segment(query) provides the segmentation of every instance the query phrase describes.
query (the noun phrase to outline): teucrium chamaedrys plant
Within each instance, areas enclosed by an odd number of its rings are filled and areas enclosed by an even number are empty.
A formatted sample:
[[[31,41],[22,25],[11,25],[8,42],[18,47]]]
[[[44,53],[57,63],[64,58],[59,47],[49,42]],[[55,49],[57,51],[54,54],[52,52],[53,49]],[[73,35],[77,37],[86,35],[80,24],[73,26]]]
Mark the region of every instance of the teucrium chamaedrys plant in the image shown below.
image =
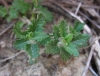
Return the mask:
[[[74,26],[75,27],[68,26],[65,20],[62,20],[58,25],[54,25],[53,29],[53,33],[51,37],[51,40],[47,43],[45,47],[46,47],[46,50],[45,51],[49,54],[58,54],[56,53],[60,54],[61,58],[64,60],[66,60],[72,56],[79,56],[78,48],[79,50],[79,48],[87,46],[87,42],[89,38],[89,35],[85,34],[82,34],[81,31],[83,28],[84,24],[79,22],[76,22]]]
[[[53,28],[53,32],[49,34],[45,33],[44,31],[44,27],[47,22],[51,22],[53,17],[51,13],[51,12],[48,11],[47,8],[42,7],[40,4],[37,3],[41,0],[33,0],[34,7],[33,5],[28,3],[23,0],[14,0],[14,3],[13,1],[12,6],[10,6],[8,10],[4,7],[0,6],[0,16],[7,19],[7,21],[12,21],[10,20],[15,19],[19,17],[19,16],[22,17],[24,16],[25,17],[30,21],[30,24],[27,24],[19,20],[15,25],[13,29],[13,30],[15,34],[17,39],[16,40],[14,44],[15,48],[19,49],[17,50],[22,50],[22,49],[26,51],[30,57],[30,61],[32,61],[32,59],[37,59],[37,58],[39,55],[39,49],[40,51],[39,44],[44,45],[45,49],[45,52],[48,54],[59,54],[63,60],[67,60],[68,59],[72,56],[79,56],[79,54],[78,49],[82,47],[87,46],[87,42],[89,38],[89,35],[85,34],[82,34],[81,31],[83,28],[84,24],[77,21],[73,27],[68,25],[67,24],[65,20],[61,20],[61,21],[58,25],[54,25]],[[23,30],[23,28],[26,24],[27,25],[26,29]]]

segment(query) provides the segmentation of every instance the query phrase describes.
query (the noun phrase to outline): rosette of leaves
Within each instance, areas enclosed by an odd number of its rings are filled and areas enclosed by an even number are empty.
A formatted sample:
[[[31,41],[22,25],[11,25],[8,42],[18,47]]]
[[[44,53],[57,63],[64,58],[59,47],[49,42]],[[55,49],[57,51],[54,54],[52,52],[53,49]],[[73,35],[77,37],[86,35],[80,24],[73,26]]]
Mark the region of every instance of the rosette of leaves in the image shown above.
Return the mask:
[[[53,34],[51,36],[51,40],[47,43],[45,47],[46,47],[45,52],[49,54],[60,54],[61,58],[65,61],[71,57],[72,56],[79,56],[79,54],[78,49],[83,47],[87,46],[87,42],[89,38],[89,35],[85,34],[82,34],[81,31],[83,29],[84,23],[76,22],[74,26],[75,27],[68,26],[66,22],[67,21],[62,20],[58,25],[54,25],[53,30]]]
[[[29,26],[28,24],[26,30],[22,30],[22,29],[24,25],[24,23],[19,21],[19,23],[18,21],[14,27],[14,30],[13,30],[15,34],[17,39],[14,44],[15,48],[17,48],[19,50],[25,50],[28,54],[29,55],[31,60],[34,59],[36,59],[39,55],[39,45],[37,45],[49,36],[44,32],[44,30],[43,26],[44,26],[46,22],[44,20],[44,16],[42,14],[38,14],[37,18],[32,20],[31,24]]]

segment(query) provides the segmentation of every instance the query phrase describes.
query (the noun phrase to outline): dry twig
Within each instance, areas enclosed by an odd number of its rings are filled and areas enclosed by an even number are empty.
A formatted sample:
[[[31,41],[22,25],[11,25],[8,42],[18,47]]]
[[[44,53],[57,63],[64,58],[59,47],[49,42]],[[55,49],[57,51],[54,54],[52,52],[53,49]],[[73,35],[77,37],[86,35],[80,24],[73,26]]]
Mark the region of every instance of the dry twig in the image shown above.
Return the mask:
[[[7,9],[9,7],[6,1],[5,0],[1,0],[1,1],[4,5]]]
[[[75,14],[76,16],[82,4],[83,0],[81,0],[81,1],[78,6],[76,10]]]
[[[65,6],[67,5],[72,6],[74,7],[78,5],[78,3],[74,1],[74,3],[69,2],[71,1],[66,0],[62,0],[58,2],[63,3],[67,4]],[[82,8],[86,9],[84,8],[95,9],[100,9],[100,7],[92,5],[93,6],[87,5],[82,4],[81,7]]]
[[[99,25],[94,21],[84,14],[85,13],[79,12],[80,14],[86,18],[93,24],[99,29],[100,29],[100,25]]]
[[[4,30],[0,33],[0,37],[1,36],[11,28],[16,22],[14,22],[10,25]]]
[[[14,58],[20,54],[25,52],[23,51],[21,51],[19,52],[14,55],[12,55],[12,56],[2,60],[0,60],[0,63],[2,63],[6,61]]]
[[[86,66],[82,75],[82,76],[86,76],[87,71],[89,67],[90,62],[92,58],[93,53],[95,48],[94,44],[93,47],[91,49],[87,62]]]
[[[82,49],[86,49],[92,46],[95,42],[96,41],[100,39],[100,36],[98,37],[88,46],[81,48]]]
[[[89,66],[89,70],[96,76],[98,76],[91,66]],[[83,64],[86,65],[85,61],[83,61]]]
[[[89,66],[89,70],[96,76],[98,76],[94,70]]]

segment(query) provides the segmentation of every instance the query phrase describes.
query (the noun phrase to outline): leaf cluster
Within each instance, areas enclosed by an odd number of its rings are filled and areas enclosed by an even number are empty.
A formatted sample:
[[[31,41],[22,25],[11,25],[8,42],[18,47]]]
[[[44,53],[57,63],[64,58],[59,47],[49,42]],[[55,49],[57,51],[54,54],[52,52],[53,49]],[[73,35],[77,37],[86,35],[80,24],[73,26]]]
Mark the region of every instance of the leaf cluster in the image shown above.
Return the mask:
[[[23,0],[15,0],[11,3],[13,4],[7,9],[5,7],[1,6],[0,7],[1,11],[0,9],[0,16],[6,18],[8,22],[12,20],[13,19],[14,19],[18,18],[19,14],[25,15],[28,10],[30,9],[31,5]]]
[[[42,7],[43,6],[38,3],[42,1],[40,0],[33,0],[33,3],[29,3],[24,1],[25,0],[15,0],[11,3],[13,4],[7,9],[5,7],[1,6],[0,7],[0,17],[5,18],[6,18],[8,22],[12,20],[13,19],[17,19],[19,17],[23,17],[23,16],[30,19],[27,20],[30,20],[31,24],[25,24],[24,22],[18,21],[15,25],[13,29],[13,30],[15,34],[17,39],[14,44],[15,48],[17,48],[19,50],[25,50],[28,54],[30,58],[30,62],[32,62],[32,59],[36,59],[39,55],[39,44],[46,44],[49,39],[49,37],[44,31],[44,24],[45,26],[46,22],[48,22],[52,21],[53,17],[51,13],[52,12],[50,12],[46,9],[48,8]],[[25,27],[27,28],[24,28]]]
[[[13,4],[7,9],[5,7],[1,6],[0,7],[0,17],[6,18],[8,22],[12,20],[12,19],[16,19],[20,16],[22,16],[22,17],[27,15],[28,14],[29,15],[30,14],[33,19],[34,14],[35,15],[37,15],[37,13],[41,13],[45,16],[45,20],[48,22],[52,21],[53,17],[51,13],[51,12],[48,11],[47,8],[43,7],[39,4],[38,3],[42,1],[40,0],[33,0],[33,3],[29,3],[24,1],[25,0],[15,0],[11,3]],[[33,5],[34,3],[34,7]]]
[[[85,34],[82,34],[81,31],[83,28],[84,24],[79,22],[76,22],[74,26],[74,27],[68,25],[65,20],[62,20],[58,25],[54,25],[53,28],[53,33],[51,34],[46,34],[44,31],[44,26],[47,22],[51,22],[51,21],[53,17],[51,13],[51,12],[48,11],[47,8],[42,7],[42,6],[38,3],[42,1],[40,0],[33,0],[34,5],[32,8],[32,4],[30,4],[26,2],[23,0],[14,0],[12,4],[8,10],[4,7],[0,6],[0,16],[6,18],[7,18],[8,21],[18,18],[19,15],[22,15],[27,16],[28,11],[30,11],[29,15],[31,15],[31,18],[29,19],[31,23],[32,24],[26,24],[20,21],[17,22],[14,27],[13,30],[15,34],[17,39],[14,44],[15,48],[17,48],[19,50],[25,50],[28,54],[30,58],[30,62],[32,62],[33,59],[37,59],[39,55],[39,46],[40,44],[44,46],[45,48],[45,52],[48,54],[59,54],[64,61],[65,61],[71,57],[72,56],[79,56],[79,54],[78,49],[83,47],[87,46],[87,42],[89,38],[89,35]]]
[[[84,24],[79,22],[76,22],[74,26],[75,27],[68,26],[65,20],[62,20],[58,25],[54,25],[53,30],[53,36],[52,34],[51,39],[46,45],[46,50],[45,51],[49,54],[60,54],[60,55],[63,60],[67,60],[68,59],[72,56],[79,56],[79,54],[78,49],[83,47],[87,46],[87,42],[89,38],[89,35],[85,34],[82,34],[81,31],[83,28]]]
[[[47,11],[49,10],[38,3],[42,1],[40,0],[33,0],[34,6],[34,7],[33,11],[37,13],[42,13],[45,17],[45,21],[47,22],[51,22],[53,18],[53,16],[50,11]]]
[[[22,27],[24,27],[24,23],[19,21],[19,23],[18,21],[16,25],[15,25],[13,30],[15,34],[18,39],[16,40],[14,44],[15,45],[15,49],[16,48],[19,50],[25,50],[29,55],[31,60],[32,59],[36,59],[39,55],[39,43],[41,43],[44,39],[48,38],[48,36],[44,31],[43,25],[44,26],[46,22],[44,20],[44,16],[42,14],[38,14],[38,17],[35,19],[33,19],[31,24],[27,25],[27,26],[26,30],[22,30]]]

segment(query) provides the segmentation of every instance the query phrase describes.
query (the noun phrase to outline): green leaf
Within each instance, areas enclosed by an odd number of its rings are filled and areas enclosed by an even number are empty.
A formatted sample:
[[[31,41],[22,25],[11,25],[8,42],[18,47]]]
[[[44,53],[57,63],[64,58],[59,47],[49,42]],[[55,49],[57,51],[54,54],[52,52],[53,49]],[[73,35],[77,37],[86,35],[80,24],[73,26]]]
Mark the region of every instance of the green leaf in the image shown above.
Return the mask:
[[[51,40],[49,36],[44,39],[41,40],[43,41],[38,42],[42,45],[45,45]]]
[[[48,42],[45,47],[46,47],[45,52],[49,54],[56,54],[60,52],[59,47],[58,49],[57,42],[59,41],[55,40],[52,40]]]
[[[35,10],[39,12],[37,13],[42,13],[44,16],[45,21],[47,22],[51,22],[53,20],[53,16],[51,12],[49,11],[48,10],[46,7],[42,7],[41,5],[33,4],[36,6],[33,8],[37,9]]]
[[[12,20],[13,19],[19,18],[18,17],[18,11],[16,10],[12,7],[10,7],[9,14],[9,15],[7,19],[8,22]]]
[[[78,32],[80,32],[83,28],[83,27],[85,24],[84,23],[76,22],[74,26],[74,29]]]
[[[65,37],[67,34],[67,30],[66,25],[67,25],[65,21],[63,20],[58,24],[59,30],[59,32],[61,37]]]
[[[70,33],[75,34],[76,34],[76,30],[71,26],[69,26]]]
[[[45,17],[46,22],[51,22],[53,20],[53,16],[51,12],[47,10],[48,9],[44,7],[40,10]]]
[[[66,42],[69,43],[71,42],[73,38],[73,34],[68,34],[65,38]]]
[[[53,30],[53,34],[55,39],[58,39],[60,37],[59,33],[59,29],[57,25],[54,25]]]
[[[39,56],[39,48],[37,44],[27,44],[26,48],[26,52],[29,54],[30,58],[35,59]]]
[[[81,48],[87,46],[87,42],[90,37],[89,35],[85,34],[79,34],[81,33],[77,34],[74,38],[73,36],[73,41],[70,43],[72,43],[76,46],[74,47]]]
[[[32,24],[29,25],[27,30],[29,31],[27,32],[35,32],[36,28],[35,20],[32,20]]]
[[[20,38],[23,39],[21,38],[25,39],[26,37],[27,31],[21,31],[24,24],[24,23],[20,21],[19,20],[13,28],[13,30],[15,34],[17,37],[18,38]]]
[[[5,17],[7,14],[7,9],[5,7],[1,6],[0,7],[0,17]]]
[[[44,17],[41,13],[39,14],[38,15],[36,20],[37,26],[44,26],[46,23],[44,19]]]
[[[31,31],[32,32],[39,31],[43,31],[44,30],[43,26],[44,26],[46,22],[45,23],[44,16],[42,14],[38,14],[38,15],[37,19],[33,19],[32,22],[32,23],[33,24],[29,25],[28,29],[29,33]]]
[[[46,34],[47,33],[41,32],[36,32],[35,31],[34,36],[32,39],[37,41],[38,42],[39,42],[48,37]]]
[[[79,56],[79,53],[77,48],[75,48],[75,46],[71,43],[70,42],[68,46],[64,45],[65,50],[71,55],[75,56]]]
[[[16,10],[22,13],[23,14],[25,14],[30,8],[30,4],[29,3],[24,1],[25,0],[14,0],[12,4],[12,7]]]
[[[36,31],[43,31],[44,30],[43,25],[44,27],[46,23],[43,15],[41,14],[39,14],[35,22],[36,26],[37,26]]]
[[[68,60],[71,56],[68,52],[65,52],[67,51],[63,48],[60,48],[60,56],[64,61]]]
[[[34,35],[34,33],[32,32],[28,32],[26,36],[27,39],[32,39]]]
[[[25,50],[26,46],[28,43],[29,42],[25,39],[18,39],[20,40],[16,40],[14,43],[14,47],[18,49],[19,50]]]

